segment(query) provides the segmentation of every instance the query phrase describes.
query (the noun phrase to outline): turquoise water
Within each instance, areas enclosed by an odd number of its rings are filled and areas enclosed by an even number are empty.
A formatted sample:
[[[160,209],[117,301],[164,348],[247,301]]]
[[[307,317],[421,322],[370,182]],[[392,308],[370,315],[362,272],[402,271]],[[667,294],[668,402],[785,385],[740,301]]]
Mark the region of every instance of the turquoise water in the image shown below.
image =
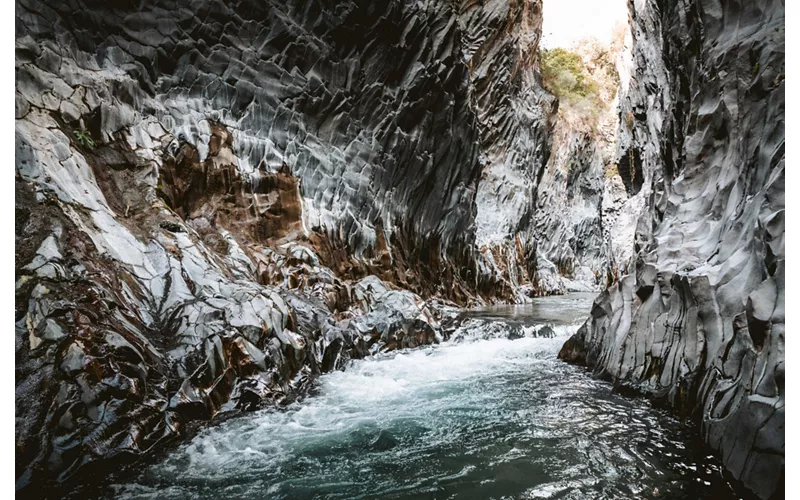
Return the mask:
[[[733,496],[728,484],[722,479],[717,462],[698,447],[690,428],[640,399],[630,399],[612,393],[610,384],[590,378],[586,370],[557,361],[556,354],[569,334],[573,333],[587,315],[592,302],[590,294],[541,299],[531,306],[496,308],[470,312],[473,321],[454,333],[452,340],[439,345],[352,362],[346,370],[321,376],[313,394],[281,411],[265,411],[229,421],[205,431],[141,473],[131,484],[114,485],[114,496],[132,498],[466,498],[724,498]],[[554,338],[534,338],[537,326],[545,323],[553,326]]]

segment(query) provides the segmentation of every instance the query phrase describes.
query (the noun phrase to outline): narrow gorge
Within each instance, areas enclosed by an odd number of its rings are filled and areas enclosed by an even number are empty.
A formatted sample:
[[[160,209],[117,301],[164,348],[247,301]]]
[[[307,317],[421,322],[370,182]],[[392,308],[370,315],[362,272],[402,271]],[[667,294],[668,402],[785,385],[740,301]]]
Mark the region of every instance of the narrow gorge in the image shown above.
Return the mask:
[[[549,0],[183,0],[15,0],[15,493],[24,498],[785,498],[784,3],[771,1],[631,0],[608,42],[586,37],[570,48],[548,45],[543,30]]]

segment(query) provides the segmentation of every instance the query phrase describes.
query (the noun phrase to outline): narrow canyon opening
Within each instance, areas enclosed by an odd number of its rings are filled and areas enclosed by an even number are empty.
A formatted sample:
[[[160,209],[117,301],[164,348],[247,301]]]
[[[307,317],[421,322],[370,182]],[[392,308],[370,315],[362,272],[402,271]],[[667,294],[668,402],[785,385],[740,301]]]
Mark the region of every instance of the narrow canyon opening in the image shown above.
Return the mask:
[[[15,489],[28,498],[657,498],[783,498],[785,494],[785,186],[785,21],[782,1],[573,0],[270,0],[123,0],[15,0]]]

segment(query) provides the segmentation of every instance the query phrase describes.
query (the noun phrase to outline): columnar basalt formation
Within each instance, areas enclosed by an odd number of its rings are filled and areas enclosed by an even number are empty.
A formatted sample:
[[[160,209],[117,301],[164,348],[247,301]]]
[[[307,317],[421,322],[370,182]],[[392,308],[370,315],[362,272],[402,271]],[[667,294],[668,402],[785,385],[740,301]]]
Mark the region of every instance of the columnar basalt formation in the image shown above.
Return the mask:
[[[540,0],[432,1],[369,0],[177,1],[16,0],[16,174],[15,227],[16,479],[22,493],[36,495],[58,483],[102,477],[114,467],[162,448],[205,420],[290,400],[303,393],[317,374],[340,368],[350,359],[439,341],[454,330],[447,323],[457,305],[524,300],[531,295],[566,290],[561,274],[599,286],[629,273],[597,299],[590,319],[560,354],[695,417],[732,475],[763,498],[782,493],[784,403],[783,6],[777,2],[715,4],[709,0],[633,0],[632,5],[632,61],[619,92],[619,124],[615,139],[618,177],[605,177],[609,154],[586,131],[562,129],[549,158],[558,102],[541,87],[536,58],[542,22]]]
[[[626,85],[628,79],[630,47],[629,32],[618,26],[610,43],[591,38],[581,40],[568,49],[562,47],[545,51],[542,63],[544,84],[559,96],[559,107],[553,134],[552,151],[541,179],[537,184],[537,200],[533,220],[537,244],[537,285],[541,292],[560,293],[567,291],[601,291],[618,278],[620,268],[625,268],[630,259],[632,235],[636,217],[629,216],[642,204],[627,193],[617,170],[615,151],[618,125],[617,103],[620,84]]]
[[[553,141],[553,153],[538,188],[537,205],[534,218],[537,241],[538,279],[541,287],[547,284],[550,292],[579,291],[595,291],[603,289],[614,281],[618,273],[618,265],[612,243],[612,234],[621,230],[615,225],[614,212],[622,210],[628,198],[617,175],[608,173],[615,160],[609,151],[614,142],[613,119],[607,121],[605,131],[593,131],[584,126],[569,123],[566,119],[557,123]],[[613,118],[613,108],[609,108],[609,118]]]
[[[445,1],[425,9],[400,2],[355,2],[333,5],[315,2],[230,3],[207,1],[183,8],[176,2],[106,6],[103,2],[73,3],[21,2],[18,12],[18,36],[23,44],[30,37],[36,47],[32,69],[20,68],[19,79],[33,87],[48,74],[68,77],[68,87],[85,86],[92,104],[85,116],[77,96],[62,116],[73,126],[82,118],[88,131],[103,142],[124,129],[143,128],[143,119],[163,126],[177,142],[195,145],[200,162],[208,157],[214,122],[225,125],[236,148],[236,168],[245,182],[256,183],[262,171],[274,172],[284,165],[301,181],[304,224],[307,230],[318,228],[358,257],[371,253],[381,238],[402,248],[428,247],[428,253],[407,255],[411,268],[462,272],[446,290],[457,288],[463,280],[474,281],[475,265],[468,265],[473,238],[474,195],[480,171],[475,120],[468,98],[469,82],[459,43],[460,34],[453,10]],[[97,88],[106,95],[94,95]]]
[[[532,276],[535,251],[524,232],[537,176],[547,156],[549,97],[536,86],[534,55],[541,21],[539,1],[473,3],[377,1],[325,2],[192,1],[126,2],[18,0],[16,7],[16,399],[17,487],[31,494],[55,483],[102,476],[113,466],[163,447],[195,422],[286,400],[300,393],[316,374],[341,367],[349,358],[441,340],[440,314],[431,296],[466,303],[519,297],[518,287]],[[502,230],[506,262],[476,246],[476,218],[481,209],[482,174],[501,164],[520,178],[516,217]]]
[[[771,1],[739,2],[636,0],[630,4],[633,39],[633,72],[629,87],[623,88],[620,108],[619,171],[628,192],[648,201],[635,233],[635,258],[629,275],[597,297],[589,320],[559,353],[563,359],[583,363],[622,386],[639,390],[697,420],[704,440],[719,454],[729,474],[761,498],[783,498],[784,464],[785,387],[784,104],[784,3]]]
[[[493,0],[481,4],[471,1],[463,2],[459,18],[464,33],[462,42],[471,82],[471,101],[475,110],[480,143],[481,178],[477,188],[476,243],[489,269],[483,273],[501,277],[507,299],[519,302],[538,290],[534,287],[536,270],[536,243],[531,226],[536,200],[537,187],[550,154],[552,133],[557,105],[556,98],[543,89],[536,68],[536,56],[540,40],[542,17],[540,2]]]

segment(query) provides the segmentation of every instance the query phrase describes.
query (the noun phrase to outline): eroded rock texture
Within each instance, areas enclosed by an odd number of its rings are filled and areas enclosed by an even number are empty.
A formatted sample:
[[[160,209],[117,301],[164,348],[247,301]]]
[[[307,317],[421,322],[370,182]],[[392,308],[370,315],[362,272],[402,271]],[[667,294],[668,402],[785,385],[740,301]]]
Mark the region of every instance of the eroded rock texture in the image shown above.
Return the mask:
[[[603,125],[606,130],[596,132],[560,119],[556,126],[553,142],[553,152],[542,179],[538,186],[537,205],[534,217],[537,240],[537,282],[544,292],[561,293],[568,291],[600,291],[616,280],[619,265],[614,250],[612,235],[623,230],[616,225],[616,212],[622,210],[628,199],[619,176],[606,174],[614,160],[612,150],[615,135],[612,107],[608,109],[610,115]]]
[[[540,38],[542,19],[540,2],[509,2],[505,0],[494,0],[477,9],[474,1],[463,2],[459,18],[464,30],[464,49],[471,80],[471,98],[474,105],[480,140],[481,177],[476,194],[476,243],[481,253],[480,262],[487,268],[478,275],[500,276],[503,297],[510,301],[520,302],[544,289],[536,284],[536,261],[537,243],[532,227],[538,185],[551,152],[552,133],[558,101],[542,88],[540,77],[535,69],[535,60]]]
[[[706,442],[719,453],[729,473],[761,498],[783,497],[785,400],[784,391],[785,280],[784,212],[784,8],[782,2],[719,2],[699,0],[688,2],[637,0],[630,4],[633,36],[633,79],[623,91],[620,108],[619,170],[628,192],[648,200],[635,235],[636,256],[629,275],[596,299],[590,319],[561,350],[561,358],[585,364],[624,385],[631,385],[699,421]]]
[[[514,299],[532,274],[535,250],[524,231],[533,201],[534,186],[548,152],[547,112],[554,102],[537,87],[533,61],[541,23],[539,2],[272,1],[116,2],[19,0],[16,5],[16,485],[30,495],[53,483],[102,476],[118,463],[152,452],[183,433],[191,423],[293,397],[318,373],[341,367],[348,358],[438,341],[442,307],[447,298],[457,302]],[[492,240],[501,251],[480,251],[475,238],[482,208],[512,198],[514,211]]]
[[[617,280],[621,269],[626,270],[631,261],[633,236],[637,217],[643,205],[641,196],[628,194],[617,171],[616,147],[619,124],[618,103],[620,84],[627,85],[630,75],[630,33],[620,27],[610,43],[588,38],[576,43],[569,49],[559,48],[546,51],[542,60],[544,85],[560,95],[550,155],[541,178],[537,184],[536,208],[533,214],[534,233],[537,241],[535,288],[541,293],[551,293],[600,291]],[[564,66],[558,53],[576,57],[580,63]],[[580,87],[572,88],[567,82],[576,81],[578,75],[583,79]]]

